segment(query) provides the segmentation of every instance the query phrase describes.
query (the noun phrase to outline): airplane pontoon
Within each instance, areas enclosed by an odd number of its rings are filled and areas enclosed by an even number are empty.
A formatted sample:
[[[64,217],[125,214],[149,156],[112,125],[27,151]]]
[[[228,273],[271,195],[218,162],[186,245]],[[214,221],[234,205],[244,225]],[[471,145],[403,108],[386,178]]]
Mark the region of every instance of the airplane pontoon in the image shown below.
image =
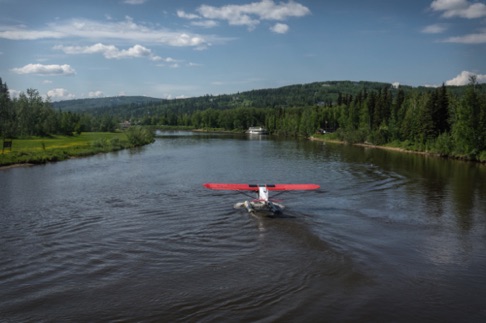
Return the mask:
[[[202,185],[209,189],[218,190],[238,191],[242,193],[248,191],[252,191],[258,194],[256,199],[249,200],[235,204],[235,208],[245,208],[252,214],[260,214],[272,216],[281,214],[285,206],[269,199],[269,191],[281,191],[281,193],[286,191],[307,190],[315,190],[320,188],[320,186],[316,184],[242,184],[220,183],[206,183]]]

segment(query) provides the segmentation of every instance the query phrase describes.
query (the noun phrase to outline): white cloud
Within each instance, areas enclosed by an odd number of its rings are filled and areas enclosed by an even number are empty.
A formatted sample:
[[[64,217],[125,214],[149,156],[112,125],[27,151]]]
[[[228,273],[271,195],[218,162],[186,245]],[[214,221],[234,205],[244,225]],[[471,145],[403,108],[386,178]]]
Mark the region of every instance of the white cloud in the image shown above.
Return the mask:
[[[294,1],[276,3],[272,0],[262,0],[259,2],[253,2],[248,4],[238,5],[226,5],[218,7],[207,5],[202,5],[196,10],[199,14],[188,14],[182,11],[177,12],[179,17],[187,19],[198,19],[221,20],[226,21],[229,25],[246,26],[251,30],[259,24],[261,20],[282,21],[292,17],[301,17],[310,14],[310,10],[303,5]]]
[[[178,10],[176,15],[180,18],[191,20],[191,25],[201,27],[208,28],[212,28],[218,26],[218,22],[214,20],[202,20],[202,17],[196,14],[188,13],[182,10]]]
[[[445,25],[441,24],[432,24],[434,25],[430,25],[423,28],[422,31],[424,33],[433,34],[437,34],[442,33],[447,30],[447,27]]]
[[[71,66],[66,64],[62,65],[53,65],[33,64],[29,64],[22,67],[12,69],[13,72],[19,74],[27,74],[50,75],[71,75],[75,74],[75,70]]]
[[[63,38],[63,33],[58,31],[50,30],[29,30],[25,29],[25,26],[9,27],[0,27],[0,38],[8,39],[13,40],[35,40],[39,39],[52,38],[56,39]]]
[[[199,21],[195,21],[191,22],[191,25],[199,27],[210,28],[212,28],[218,26],[219,24],[217,21],[213,20],[201,20]]]
[[[72,20],[50,23],[45,29],[29,29],[24,26],[8,27],[0,26],[0,38],[15,40],[59,39],[72,38],[80,38],[88,40],[98,40],[102,39],[119,40],[138,42],[147,42],[157,44],[165,44],[171,46],[186,46],[200,48],[209,46],[213,42],[222,42],[226,39],[209,36],[204,37],[196,34],[191,34],[159,28],[150,25],[138,24],[134,22],[132,18],[127,17],[122,21],[106,21],[102,22],[85,19],[72,19]]]
[[[124,0],[123,3],[133,5],[140,5],[146,2],[146,0]]]
[[[163,60],[160,56],[155,55],[151,50],[143,46],[137,44],[132,47],[125,50],[119,50],[116,46],[112,45],[105,45],[101,43],[96,44],[91,46],[69,46],[57,45],[53,47],[53,49],[62,51],[67,54],[102,54],[105,58],[110,59],[137,58],[144,57],[154,61],[158,61]]]
[[[9,94],[10,98],[18,98],[21,92],[21,91],[16,90],[12,89],[8,89]]]
[[[479,2],[475,2],[468,0],[434,0],[430,6],[432,10],[442,12],[442,16],[446,18],[452,18],[456,17],[469,19],[482,18],[486,18],[486,4]],[[469,44],[482,44],[486,43],[486,29],[482,29],[477,32],[460,36],[456,36],[447,38],[442,42]],[[429,33],[439,33],[445,30],[440,29],[442,25],[432,25],[425,28],[422,32]]]
[[[65,100],[74,99],[75,97],[75,95],[68,92],[66,89],[62,88],[57,88],[55,89],[50,90],[47,92],[47,96],[51,98],[61,100]]]
[[[288,32],[289,28],[289,26],[285,24],[281,23],[278,23],[276,24],[270,28],[270,30],[276,33],[284,34]]]
[[[177,16],[180,18],[189,19],[198,19],[201,17],[195,14],[189,14],[182,10],[178,10],[177,12]]]
[[[167,67],[167,66],[171,68],[179,68],[180,66],[180,65],[177,61],[169,59],[165,59],[164,62],[169,64],[158,64],[155,66],[160,67]]]
[[[204,39],[197,36],[192,36],[188,34],[184,33],[180,34],[179,34],[177,38],[172,39],[169,44],[173,46],[182,46],[180,47],[187,46],[198,46],[199,48],[204,47],[207,45],[211,45],[205,43]]]
[[[88,93],[88,97],[93,98],[97,98],[104,97],[104,93],[101,91],[91,91]]]
[[[486,75],[484,74],[477,74],[467,71],[462,71],[461,73],[454,78],[445,82],[445,85],[454,86],[460,86],[469,84],[470,80],[470,77],[475,75],[477,78],[477,82],[480,83],[486,83]]]
[[[219,8],[207,5],[202,5],[197,9],[201,16],[207,19],[214,19],[223,20],[227,21],[230,25],[242,25],[246,26],[251,29],[255,28],[260,22],[258,19],[253,18],[248,14],[249,10],[244,9],[251,5],[227,5]]]
[[[441,16],[448,18],[457,17],[471,19],[486,17],[486,5],[482,3],[478,2],[471,2],[467,0],[434,0],[430,6],[434,11],[439,11],[443,12]]]
[[[486,43],[486,29],[484,29],[480,31],[481,32],[460,36],[456,36],[445,39],[444,42],[452,43],[473,44],[482,44]]]

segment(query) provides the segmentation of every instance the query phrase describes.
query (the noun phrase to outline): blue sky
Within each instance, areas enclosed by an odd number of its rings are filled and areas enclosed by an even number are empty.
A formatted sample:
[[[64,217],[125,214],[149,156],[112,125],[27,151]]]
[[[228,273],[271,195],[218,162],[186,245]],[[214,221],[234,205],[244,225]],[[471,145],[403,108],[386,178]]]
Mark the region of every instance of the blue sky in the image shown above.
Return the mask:
[[[466,84],[471,73],[477,75],[480,82],[486,82],[486,1],[464,0],[292,0],[206,0],[200,1],[178,0],[90,0],[76,1],[54,0],[0,0],[0,77],[6,82],[13,96],[29,88],[37,89],[41,95],[50,97],[52,101],[81,98],[126,95],[142,95],[161,98],[175,98],[236,93],[242,91],[329,80],[377,81],[417,86],[436,86],[444,83],[454,85]]]

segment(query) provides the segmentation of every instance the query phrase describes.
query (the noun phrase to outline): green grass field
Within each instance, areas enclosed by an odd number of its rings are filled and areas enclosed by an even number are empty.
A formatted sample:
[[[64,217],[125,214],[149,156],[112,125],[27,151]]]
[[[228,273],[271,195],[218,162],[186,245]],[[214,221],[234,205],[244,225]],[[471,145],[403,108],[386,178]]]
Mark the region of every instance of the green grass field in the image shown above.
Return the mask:
[[[79,135],[69,136],[56,136],[39,138],[19,139],[14,139],[12,143],[12,148],[6,148],[0,155],[0,166],[6,166],[14,164],[23,164],[27,163],[36,164],[40,164],[52,161],[58,161],[73,157],[86,156],[99,153],[119,150],[130,147],[126,133],[83,133]],[[3,141],[0,140],[1,144],[3,148]]]

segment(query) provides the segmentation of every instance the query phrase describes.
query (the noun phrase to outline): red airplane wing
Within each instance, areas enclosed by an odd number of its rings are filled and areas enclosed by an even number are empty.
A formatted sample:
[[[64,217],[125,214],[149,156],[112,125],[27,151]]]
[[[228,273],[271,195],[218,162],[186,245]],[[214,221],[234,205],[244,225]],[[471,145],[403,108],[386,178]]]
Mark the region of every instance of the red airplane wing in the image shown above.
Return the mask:
[[[208,189],[219,190],[237,190],[258,191],[261,186],[266,187],[268,191],[280,191],[303,190],[313,190],[321,188],[316,184],[243,184],[221,183],[206,183],[202,185]]]

